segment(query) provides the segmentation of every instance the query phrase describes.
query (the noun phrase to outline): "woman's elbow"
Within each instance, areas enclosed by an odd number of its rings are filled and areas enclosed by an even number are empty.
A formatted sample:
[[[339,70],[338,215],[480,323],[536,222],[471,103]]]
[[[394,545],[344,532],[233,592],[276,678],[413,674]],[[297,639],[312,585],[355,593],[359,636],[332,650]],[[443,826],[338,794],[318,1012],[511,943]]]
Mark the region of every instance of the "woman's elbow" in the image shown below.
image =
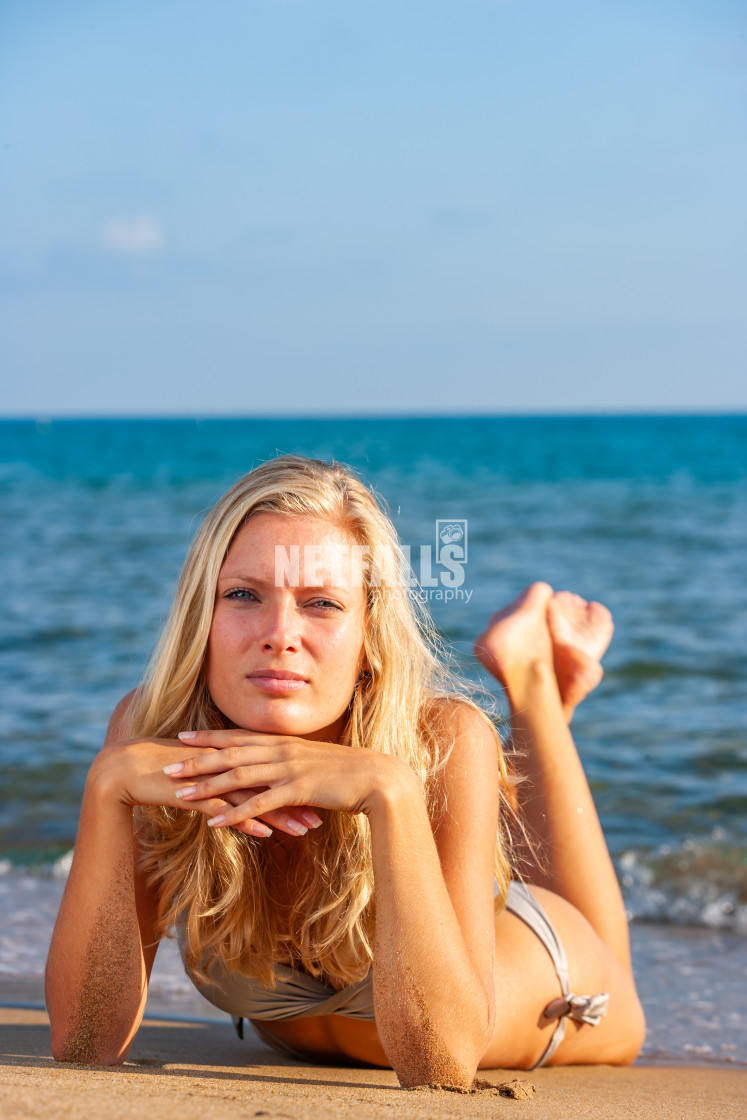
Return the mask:
[[[123,1031],[122,1027],[93,1013],[93,1009],[82,1007],[75,1009],[55,1007],[53,1001],[48,1001],[51,1035],[51,1048],[54,1061],[86,1065],[120,1065],[126,1060],[136,1031],[135,1027]]]
[[[471,1088],[476,1074],[477,1064],[468,1066],[455,1056],[443,1050],[430,1053],[408,1055],[403,1061],[392,1062],[392,1066],[401,1087],[407,1089],[434,1087],[467,1090]]]
[[[45,995],[51,1030],[51,1050],[55,1061],[96,1065],[121,1065],[126,1059],[141,1021],[147,997],[147,983],[143,982],[138,991],[133,990],[130,999],[120,985],[119,991],[95,983],[75,984],[48,963],[45,980]]]
[[[404,1046],[396,1048],[399,1052],[389,1055],[392,1066],[402,1088],[415,1088],[421,1086],[439,1086],[468,1090],[473,1084],[479,1064],[492,1036],[482,1031],[461,1033],[458,1038],[447,1040],[440,1038],[433,1030],[426,1030],[420,1039],[410,1036]]]
[[[421,999],[404,1011],[400,1004],[390,1010],[390,1015],[380,1008],[376,1019],[380,1039],[387,1057],[403,1088],[437,1085],[466,1090],[472,1086],[481,1060],[494,1034],[496,1018],[495,1000],[481,990],[473,992],[474,998],[461,1000],[457,1013],[446,1019],[437,1018]]]
[[[105,1032],[96,1028],[96,1024],[67,1024],[57,1025],[51,1021],[51,1043],[52,1055],[55,1061],[84,1065],[120,1065],[126,1060],[130,1047],[129,1041],[124,1046],[120,1041],[107,1038]]]

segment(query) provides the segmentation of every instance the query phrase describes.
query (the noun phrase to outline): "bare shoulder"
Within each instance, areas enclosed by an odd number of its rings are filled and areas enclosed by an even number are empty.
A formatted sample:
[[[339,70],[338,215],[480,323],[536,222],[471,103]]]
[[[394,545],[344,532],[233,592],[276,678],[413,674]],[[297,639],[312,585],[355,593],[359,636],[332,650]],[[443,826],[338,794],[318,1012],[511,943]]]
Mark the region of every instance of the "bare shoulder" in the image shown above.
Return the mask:
[[[105,746],[110,743],[128,737],[129,723],[137,690],[133,689],[120,700],[115,707],[110,718],[104,741]]]
[[[501,745],[496,727],[488,714],[475,705],[459,697],[433,697],[423,715],[430,734],[437,740],[441,752],[449,752],[449,760],[457,764],[467,764],[470,760],[480,762],[484,760],[486,753],[496,755]]]
[[[458,697],[442,697],[432,700],[426,717],[429,733],[438,743],[439,756],[445,760],[438,772],[438,785],[443,805],[448,805],[460,815],[474,809],[476,802],[485,801],[488,812],[492,813],[500,784],[500,740],[495,726],[487,713]]]

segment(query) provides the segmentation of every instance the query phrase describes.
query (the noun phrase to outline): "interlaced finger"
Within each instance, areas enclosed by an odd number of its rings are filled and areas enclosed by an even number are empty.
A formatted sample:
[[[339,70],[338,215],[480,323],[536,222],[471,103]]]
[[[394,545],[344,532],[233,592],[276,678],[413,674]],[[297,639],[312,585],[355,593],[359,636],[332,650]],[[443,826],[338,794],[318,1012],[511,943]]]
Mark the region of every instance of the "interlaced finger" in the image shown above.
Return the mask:
[[[221,815],[231,808],[229,802],[216,798],[196,801],[183,808],[198,811],[213,819],[216,814]],[[241,821],[241,831],[249,835],[266,838],[273,831],[260,821],[248,816]]]
[[[254,746],[241,745],[243,746],[228,745],[221,751],[211,750],[168,765],[163,768],[165,774],[171,777],[182,779],[212,774],[222,773],[239,765],[250,765],[278,757],[278,745],[263,744]]]
[[[277,763],[245,765],[232,770],[205,778],[185,786],[180,786],[176,791],[176,798],[185,801],[215,796],[222,796],[229,791],[244,788],[253,788],[259,786],[270,786],[288,777],[287,766]]]
[[[293,803],[294,799],[293,783],[289,783],[271,788],[254,795],[238,806],[226,808],[208,820],[208,824],[214,827],[236,826],[247,820],[266,816],[269,812]]]
[[[320,817],[309,807],[294,807],[292,814],[285,809],[271,810],[262,814],[261,820],[272,827],[291,835],[303,835],[310,829],[318,828],[323,822]],[[232,806],[237,806],[244,803],[252,796],[262,791],[255,788],[234,790],[226,793],[225,800]]]

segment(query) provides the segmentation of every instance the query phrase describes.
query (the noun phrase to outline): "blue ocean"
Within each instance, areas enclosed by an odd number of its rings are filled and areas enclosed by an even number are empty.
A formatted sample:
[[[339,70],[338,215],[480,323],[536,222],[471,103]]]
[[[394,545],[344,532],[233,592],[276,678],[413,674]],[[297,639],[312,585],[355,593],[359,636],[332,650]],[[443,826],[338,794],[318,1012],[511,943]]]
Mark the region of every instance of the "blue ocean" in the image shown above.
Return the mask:
[[[241,473],[279,453],[293,452],[350,463],[380,492],[410,553],[437,543],[437,522],[460,523],[468,546],[462,596],[429,598],[435,621],[465,674],[498,689],[478,671],[471,644],[491,613],[537,578],[608,604],[617,623],[602,685],[578,710],[573,726],[626,898],[640,988],[650,1022],[643,1060],[747,1064],[747,618],[747,416],[659,417],[4,421],[0,423],[0,761],[0,1000],[38,1001],[48,940],[73,846],[83,782],[115,702],[138,681],[165,616],[184,554],[204,511]],[[172,952],[157,963],[149,1005],[152,1011],[209,1016],[214,1011],[191,991]]]

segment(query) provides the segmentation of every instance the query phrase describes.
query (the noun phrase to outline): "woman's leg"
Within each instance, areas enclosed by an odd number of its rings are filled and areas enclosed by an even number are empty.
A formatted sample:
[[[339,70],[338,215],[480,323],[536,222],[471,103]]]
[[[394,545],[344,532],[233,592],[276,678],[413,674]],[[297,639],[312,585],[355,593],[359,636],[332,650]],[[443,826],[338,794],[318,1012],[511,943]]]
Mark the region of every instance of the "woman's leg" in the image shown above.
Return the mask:
[[[542,865],[533,864],[529,882],[557,893],[580,912],[629,973],[631,969],[628,929],[622,897],[587,781],[567,723],[578,701],[602,676],[593,651],[603,652],[611,635],[611,621],[605,609],[565,593],[555,597],[549,584],[535,583],[506,609],[493,616],[486,631],[475,643],[476,656],[503,685],[510,701],[513,746],[521,756],[520,768],[526,778],[518,792],[530,834],[539,851]]]

